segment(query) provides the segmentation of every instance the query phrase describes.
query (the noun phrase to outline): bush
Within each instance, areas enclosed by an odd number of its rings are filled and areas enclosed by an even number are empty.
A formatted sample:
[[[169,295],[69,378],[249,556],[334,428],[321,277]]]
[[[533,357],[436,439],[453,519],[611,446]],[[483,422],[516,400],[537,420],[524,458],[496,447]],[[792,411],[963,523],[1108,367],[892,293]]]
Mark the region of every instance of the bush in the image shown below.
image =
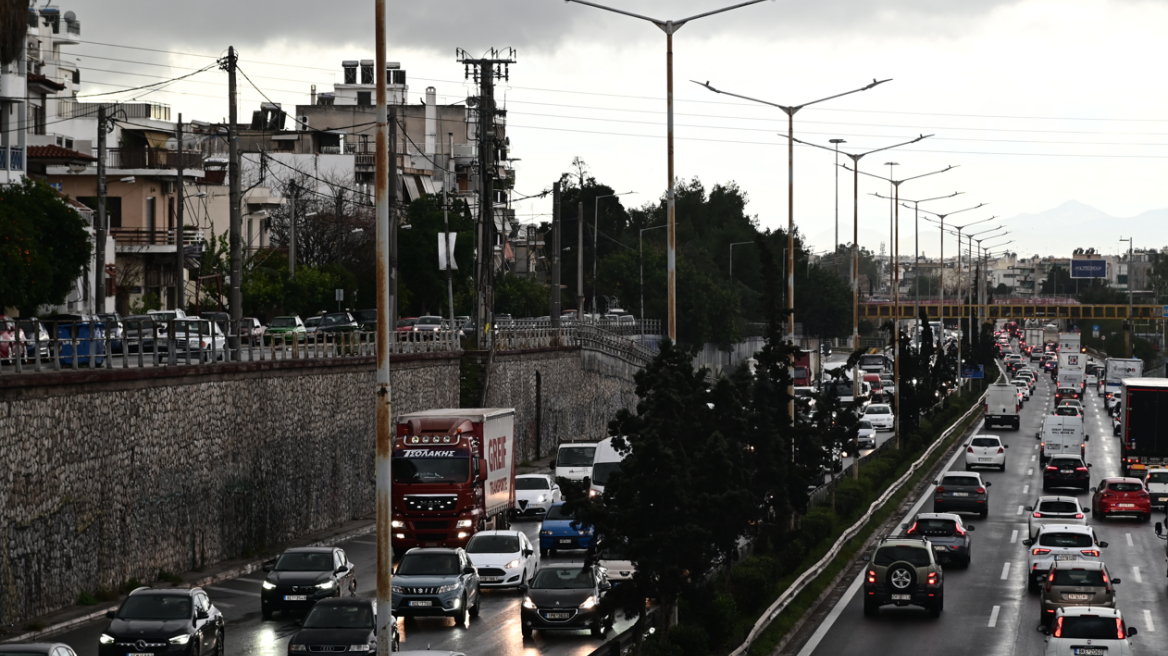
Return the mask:
[[[79,596],[77,603],[78,605],[91,606],[98,604],[98,599],[91,593],[87,591],[83,591]]]
[[[730,589],[737,608],[744,613],[754,613],[762,607],[772,598],[773,587],[777,578],[774,573],[773,559],[752,556],[745,559],[732,569]]]
[[[837,486],[835,495],[837,515],[841,517],[852,517],[858,513],[865,501],[868,494],[867,488],[863,481],[851,478],[847,478]],[[860,471],[864,473],[864,467]]]
[[[670,629],[670,642],[682,656],[707,656],[710,652],[710,640],[706,631],[701,625],[687,624],[679,624]]]
[[[828,507],[815,507],[810,510],[806,516],[802,518],[800,540],[808,551],[832,535],[835,522],[835,514]]]

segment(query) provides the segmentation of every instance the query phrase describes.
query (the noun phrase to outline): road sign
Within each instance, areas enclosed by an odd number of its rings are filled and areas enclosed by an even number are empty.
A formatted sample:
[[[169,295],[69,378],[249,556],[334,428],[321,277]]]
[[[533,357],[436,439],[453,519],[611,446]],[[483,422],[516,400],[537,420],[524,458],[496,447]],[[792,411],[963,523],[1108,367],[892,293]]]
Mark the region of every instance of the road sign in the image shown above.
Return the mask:
[[[961,377],[967,379],[984,379],[984,365],[978,365],[976,366],[966,366],[962,368]]]
[[[344,289],[335,289],[335,301],[344,301]]]
[[[1168,305],[1164,305],[1162,309],[1162,316],[1167,317],[1168,317]]]

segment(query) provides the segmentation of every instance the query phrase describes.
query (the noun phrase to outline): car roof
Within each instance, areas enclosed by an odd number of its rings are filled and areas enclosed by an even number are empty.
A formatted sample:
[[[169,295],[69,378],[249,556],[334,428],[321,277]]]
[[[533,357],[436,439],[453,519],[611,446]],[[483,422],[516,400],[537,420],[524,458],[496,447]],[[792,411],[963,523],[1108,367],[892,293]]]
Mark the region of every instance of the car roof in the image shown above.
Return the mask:
[[[1054,569],[1066,569],[1071,570],[1075,569],[1088,570],[1102,570],[1105,566],[1103,561],[1077,561],[1054,561]]]
[[[953,520],[961,523],[961,516],[951,513],[918,513],[915,519],[940,519]]]
[[[981,481],[981,474],[977,472],[973,472],[954,470],[950,470],[942,473],[941,476],[946,477],[950,476],[975,478]]]
[[[202,590],[199,588],[167,588],[161,589],[144,586],[133,590],[130,595],[170,596],[189,596],[196,590]]]
[[[1064,606],[1056,610],[1056,615],[1071,616],[1080,616],[1091,615],[1102,616],[1112,618],[1122,618],[1122,613],[1117,609],[1093,606]]]
[[[549,479],[552,477],[547,474],[542,474],[535,473],[531,474],[521,474],[516,476],[515,479],[522,478],[538,478]]]
[[[1039,503],[1046,501],[1069,501],[1079,503],[1079,501],[1076,497],[1068,496],[1057,496],[1040,496],[1036,502]]]
[[[1138,478],[1134,477],[1105,477],[1099,482],[1102,483],[1123,482],[1138,483],[1142,485],[1142,480]]]
[[[489,535],[491,536],[496,535],[513,536],[517,537],[523,531],[515,530],[486,530],[484,531],[477,531],[474,536],[483,535]]]
[[[888,404],[880,403],[874,403],[868,405],[866,409],[876,408],[877,407],[890,409],[892,407]]]
[[[1039,532],[1063,532],[1089,534],[1094,534],[1093,528],[1089,526],[1065,524],[1044,524],[1039,527]]]
[[[972,438],[991,438],[998,439],[1000,442],[1002,438],[998,435],[990,434],[976,434],[970,437]]]
[[[322,547],[319,546],[315,547],[298,547],[286,549],[284,553],[331,553],[334,548],[332,547]]]
[[[376,599],[365,597],[343,596],[339,597],[329,597],[316,602],[316,605],[338,605],[342,606],[349,605],[369,605],[376,606]]]

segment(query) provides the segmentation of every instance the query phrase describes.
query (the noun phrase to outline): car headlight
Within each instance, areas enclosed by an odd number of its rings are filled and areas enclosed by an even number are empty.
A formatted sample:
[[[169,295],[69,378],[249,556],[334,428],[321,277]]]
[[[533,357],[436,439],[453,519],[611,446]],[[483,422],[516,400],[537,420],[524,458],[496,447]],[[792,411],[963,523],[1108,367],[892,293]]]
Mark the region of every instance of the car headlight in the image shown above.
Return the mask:
[[[394,528],[404,528],[404,522],[400,520],[392,520],[391,523],[391,527]]]
[[[184,645],[188,643],[192,635],[184,633],[170,638],[169,641],[170,644],[179,645]]]
[[[583,610],[587,610],[595,607],[597,602],[594,596],[590,596],[579,605],[579,608]]]
[[[541,530],[540,533],[541,536],[551,536],[553,535],[553,531],[549,530]]]
[[[589,497],[594,497],[599,495],[598,491],[594,489],[590,489],[589,492]]]
[[[307,652],[307,645],[301,644],[289,644],[289,651],[296,652]]]
[[[591,535],[592,533],[593,532],[591,528],[587,528],[589,529],[585,529],[578,531],[579,535]]]
[[[334,580],[330,580],[316,585],[315,588],[325,590],[333,588],[336,584]]]
[[[540,494],[537,499],[537,503],[542,503],[546,501],[547,497],[545,494]]]
[[[520,563],[519,559],[516,559],[509,562],[505,565],[505,569],[513,569],[519,567]]]
[[[456,583],[454,584],[450,584],[438,587],[437,590],[438,594],[454,591],[461,587]]]
[[[363,644],[354,644],[349,646],[349,651],[360,652],[365,652],[370,650],[370,643],[365,643]]]
[[[537,607],[534,603],[529,596],[525,596],[522,605],[525,608],[532,609],[536,609]]]
[[[113,644],[115,640],[112,636],[102,633],[99,638],[99,644]]]
[[[470,528],[473,524],[472,520],[465,519],[463,520],[458,520],[456,523],[455,528]]]
[[[262,584],[262,588],[266,590],[271,590],[276,588],[276,586],[273,582],[265,580]]]
[[[404,587],[400,586],[392,586],[392,592],[398,594],[405,594],[405,592]]]

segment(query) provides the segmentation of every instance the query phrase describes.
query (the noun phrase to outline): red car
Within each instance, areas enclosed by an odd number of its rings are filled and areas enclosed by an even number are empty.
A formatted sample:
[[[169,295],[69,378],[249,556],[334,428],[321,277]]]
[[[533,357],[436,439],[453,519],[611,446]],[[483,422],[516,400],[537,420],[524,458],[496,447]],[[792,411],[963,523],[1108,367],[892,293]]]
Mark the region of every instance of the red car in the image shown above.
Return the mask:
[[[1151,498],[1143,483],[1139,478],[1127,477],[1104,478],[1096,488],[1091,488],[1094,493],[1092,500],[1092,506],[1095,517],[1105,517],[1111,514],[1128,515],[1138,515],[1142,521],[1150,520],[1152,509]]]

